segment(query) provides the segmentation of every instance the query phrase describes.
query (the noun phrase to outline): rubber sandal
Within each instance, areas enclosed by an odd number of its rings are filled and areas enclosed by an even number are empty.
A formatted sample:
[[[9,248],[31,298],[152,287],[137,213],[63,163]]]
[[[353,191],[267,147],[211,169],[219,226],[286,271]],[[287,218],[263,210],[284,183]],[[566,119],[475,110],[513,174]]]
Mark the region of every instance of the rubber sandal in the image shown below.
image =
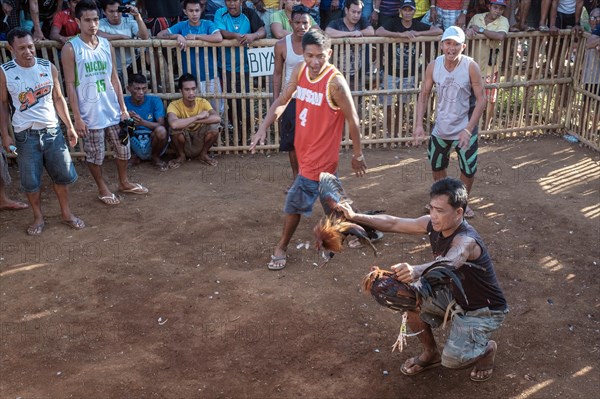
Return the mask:
[[[267,266],[269,270],[275,270],[273,271],[281,270],[286,267],[287,255],[278,256],[272,255],[271,256],[271,260],[268,264]]]
[[[405,375],[409,376],[413,376],[421,373],[427,370],[441,366],[441,360],[434,362],[425,362],[421,360],[416,356],[405,361],[401,368],[401,372]],[[408,368],[410,368],[415,365],[421,367],[421,369],[412,373],[408,372]],[[412,364],[410,366],[406,366],[409,360],[412,360]]]

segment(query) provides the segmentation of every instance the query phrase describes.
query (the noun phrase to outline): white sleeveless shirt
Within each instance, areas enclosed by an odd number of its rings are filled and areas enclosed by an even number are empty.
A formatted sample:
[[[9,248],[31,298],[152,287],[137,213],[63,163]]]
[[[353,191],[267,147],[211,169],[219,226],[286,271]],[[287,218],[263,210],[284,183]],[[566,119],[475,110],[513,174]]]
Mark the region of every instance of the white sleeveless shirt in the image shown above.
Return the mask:
[[[284,87],[287,85],[291,78],[293,70],[297,64],[304,61],[303,53],[299,55],[294,52],[293,48],[292,39],[291,41],[292,34],[290,34],[285,37],[286,43],[286,49],[285,70],[285,74]]]
[[[14,110],[12,117],[12,124],[15,132],[20,132],[29,129],[37,130],[56,127],[58,123],[56,112],[52,96],[53,86],[52,67],[50,62],[39,58],[35,58],[35,64],[30,67],[21,67],[13,60],[1,65],[6,79],[8,92],[10,96]]]
[[[120,109],[117,96],[111,81],[111,75],[113,67],[110,45],[107,39],[98,37],[99,44],[94,49],[82,41],[81,37],[77,36],[68,41],[73,47],[75,57],[75,85],[78,96],[78,101],[81,115],[83,120],[89,129],[100,129],[119,124],[120,120]]]
[[[458,64],[452,72],[448,71],[444,65],[444,57],[443,55],[436,58],[433,73],[433,79],[436,85],[437,94],[436,119],[432,134],[443,139],[450,140],[457,140],[459,134],[468,124],[471,97],[473,93],[470,80],[469,67],[474,60],[468,56],[462,55]]]

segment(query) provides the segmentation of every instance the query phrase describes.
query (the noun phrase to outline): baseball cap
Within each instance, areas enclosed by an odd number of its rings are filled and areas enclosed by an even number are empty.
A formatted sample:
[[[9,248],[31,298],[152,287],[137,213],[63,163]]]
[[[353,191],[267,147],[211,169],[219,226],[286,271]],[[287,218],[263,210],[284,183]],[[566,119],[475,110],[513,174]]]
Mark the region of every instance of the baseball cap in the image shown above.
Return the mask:
[[[414,10],[416,9],[416,5],[414,0],[404,0],[399,8],[410,7]]]
[[[506,0],[489,0],[490,5],[491,4],[495,4],[507,7],[508,5],[508,1]]]
[[[444,32],[441,41],[449,40],[453,40],[457,42],[458,43],[463,44],[465,41],[465,35],[463,31],[460,27],[456,26],[449,26]]]

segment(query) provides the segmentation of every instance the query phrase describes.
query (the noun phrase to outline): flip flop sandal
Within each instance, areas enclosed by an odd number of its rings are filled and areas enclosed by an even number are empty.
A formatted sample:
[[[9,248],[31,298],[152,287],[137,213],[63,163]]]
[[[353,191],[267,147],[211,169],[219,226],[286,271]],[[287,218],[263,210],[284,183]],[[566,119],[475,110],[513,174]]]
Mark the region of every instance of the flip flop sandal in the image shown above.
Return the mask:
[[[475,382],[483,382],[488,380],[492,377],[493,373],[494,372],[487,374],[487,376],[482,378],[479,378],[470,374],[470,379]],[[491,367],[490,367],[478,369],[475,366],[471,372],[472,373],[475,371],[488,371],[493,370],[493,366]]]
[[[98,199],[102,202],[107,205],[116,205],[120,204],[120,199],[113,193],[109,194],[111,195],[103,196],[98,196]]]
[[[29,226],[26,231],[29,236],[40,236],[42,233],[44,229],[45,225],[45,223],[40,224],[35,226]]]
[[[427,370],[441,366],[441,361],[433,362],[425,362],[421,360],[417,356],[410,359],[409,360],[412,360],[412,364],[410,366],[406,367],[408,360],[404,363],[401,368],[401,372],[405,375],[409,376],[413,376],[421,373]],[[415,365],[421,367],[421,369],[417,371],[410,373],[407,369]]]
[[[271,255],[271,260],[268,264],[267,266],[269,270],[275,270],[273,271],[282,270],[286,265],[287,255],[279,256]]]
[[[76,219],[68,220],[63,220],[62,223],[70,227],[75,230],[80,230],[86,227],[84,221],[77,217],[74,218]]]

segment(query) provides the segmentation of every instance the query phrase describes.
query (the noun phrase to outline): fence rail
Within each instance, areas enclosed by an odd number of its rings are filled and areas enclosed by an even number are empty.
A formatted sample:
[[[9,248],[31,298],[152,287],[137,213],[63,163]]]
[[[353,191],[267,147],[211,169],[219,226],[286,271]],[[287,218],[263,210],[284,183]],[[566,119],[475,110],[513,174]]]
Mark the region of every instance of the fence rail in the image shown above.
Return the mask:
[[[597,51],[584,49],[588,34],[579,40],[566,29],[555,37],[537,32],[509,33],[497,52],[495,42],[487,39],[469,39],[465,54],[478,59],[488,59],[488,65],[482,75],[497,75],[497,81],[488,80],[485,85],[489,97],[495,97],[494,107],[489,104],[480,122],[480,134],[488,139],[540,134],[549,131],[567,131],[575,135],[585,144],[600,151],[599,119],[600,115],[600,76]],[[124,86],[128,83],[127,60],[134,60],[128,70],[146,75],[149,80],[150,93],[159,96],[165,103],[181,97],[176,88],[177,77],[185,70],[204,77],[208,84],[200,84],[201,95],[209,100],[223,116],[223,128],[218,143],[213,149],[220,152],[247,152],[251,134],[256,130],[272,101],[272,76],[250,78],[245,57],[235,58],[235,51],[245,51],[232,40],[217,44],[198,41],[189,42],[189,51],[179,51],[175,40],[148,39],[113,41]],[[411,140],[416,113],[415,105],[426,64],[439,54],[439,37],[421,38],[412,41],[371,36],[370,38],[334,39],[332,61],[346,76],[361,120],[362,143],[367,147],[386,147],[400,145]],[[57,67],[62,81],[59,44],[48,40],[37,44],[40,56],[53,62]],[[279,144],[278,125],[274,125],[262,150],[276,150]],[[427,105],[424,127],[429,132],[435,119],[435,99]],[[5,62],[10,56],[5,42],[0,42],[0,61]],[[231,70],[240,69],[239,74],[226,72],[226,53],[232,51]],[[251,47],[271,47],[277,41],[270,39],[254,42]],[[349,147],[350,141],[346,131],[342,144]],[[73,156],[84,156],[80,148],[73,150]],[[588,69],[593,67],[596,60],[596,71],[590,75]],[[214,86],[208,83],[214,76]]]

